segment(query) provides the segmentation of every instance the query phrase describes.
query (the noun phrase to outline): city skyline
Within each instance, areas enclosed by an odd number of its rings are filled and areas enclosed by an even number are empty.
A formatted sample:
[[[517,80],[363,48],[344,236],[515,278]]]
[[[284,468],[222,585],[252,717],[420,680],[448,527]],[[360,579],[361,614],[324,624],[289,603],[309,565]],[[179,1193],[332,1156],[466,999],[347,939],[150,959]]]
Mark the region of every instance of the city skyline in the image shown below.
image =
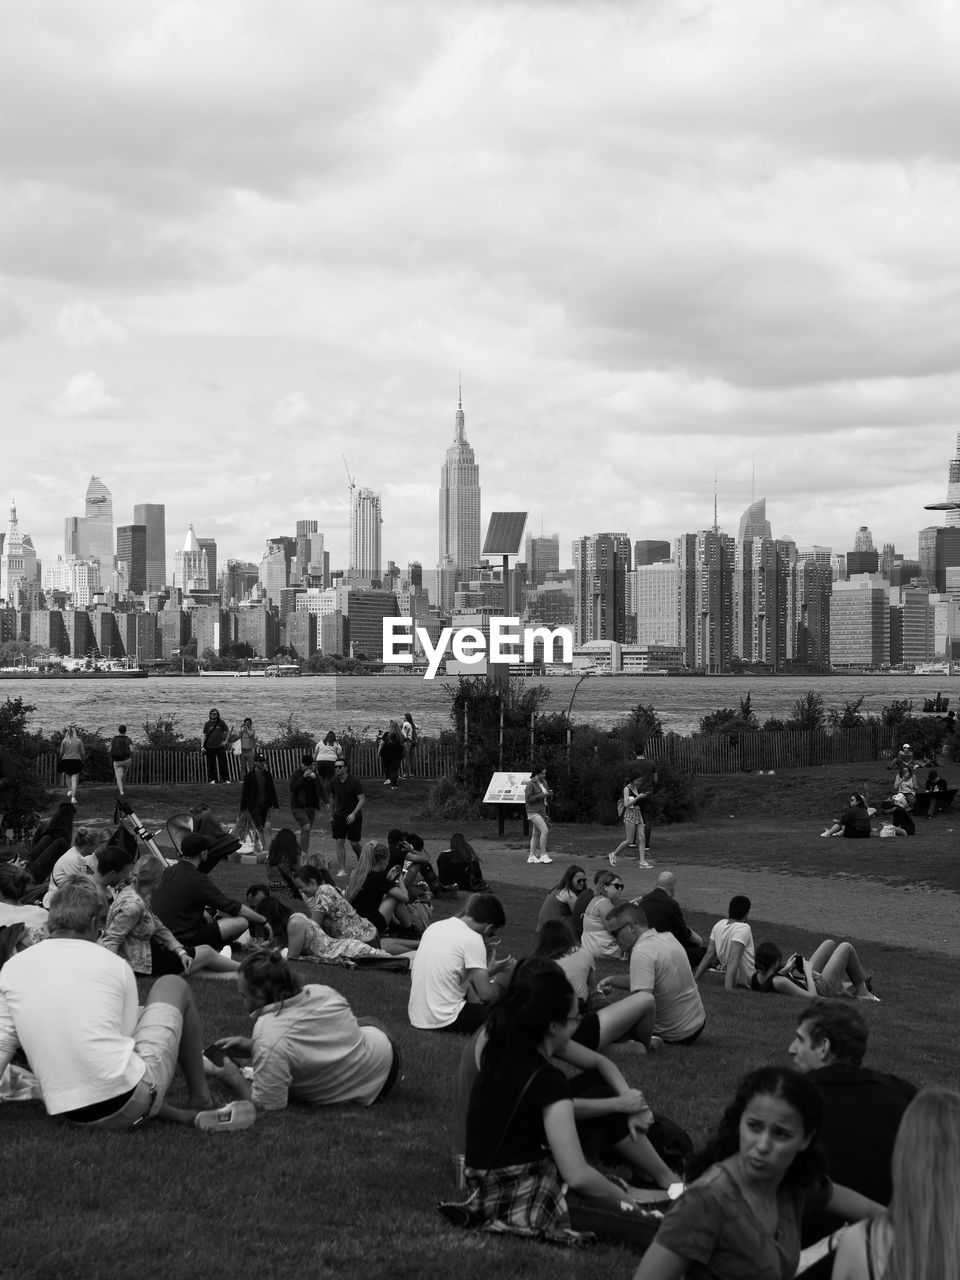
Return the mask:
[[[115,496],[114,526],[132,522],[134,501],[166,505],[168,564],[189,523],[238,559],[256,559],[282,520],[317,519],[333,564],[348,563],[349,496],[340,451],[359,485],[382,495],[385,559],[431,561],[436,539],[436,472],[460,375],[483,480],[484,509],[529,510],[528,532],[557,531],[564,565],[574,538],[611,528],[653,540],[711,527],[715,486],[720,526],[733,534],[741,511],[762,494],[776,536],[843,549],[860,524],[912,555],[925,503],[945,496],[943,463],[957,430],[960,276],[952,249],[960,195],[953,181],[960,11],[955,4],[695,3],[629,8],[609,3],[369,3],[291,4],[279,28],[272,5],[186,2],[168,13],[106,0],[52,4],[10,12],[0,53],[0,117],[18,125],[0,134],[0,400],[8,490],[45,563],[62,546],[64,517],[80,510],[77,476],[102,475]]]

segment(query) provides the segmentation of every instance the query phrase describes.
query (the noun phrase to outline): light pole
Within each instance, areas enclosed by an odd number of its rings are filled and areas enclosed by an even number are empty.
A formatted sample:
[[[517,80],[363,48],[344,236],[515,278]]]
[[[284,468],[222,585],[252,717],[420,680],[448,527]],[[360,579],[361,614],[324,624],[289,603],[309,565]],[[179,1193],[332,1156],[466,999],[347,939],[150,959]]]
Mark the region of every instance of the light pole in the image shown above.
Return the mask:
[[[570,760],[572,731],[571,720],[570,719],[575,698],[581,684],[588,678],[589,672],[585,671],[578,680],[573,690],[566,714],[566,762],[568,779],[570,772]]]

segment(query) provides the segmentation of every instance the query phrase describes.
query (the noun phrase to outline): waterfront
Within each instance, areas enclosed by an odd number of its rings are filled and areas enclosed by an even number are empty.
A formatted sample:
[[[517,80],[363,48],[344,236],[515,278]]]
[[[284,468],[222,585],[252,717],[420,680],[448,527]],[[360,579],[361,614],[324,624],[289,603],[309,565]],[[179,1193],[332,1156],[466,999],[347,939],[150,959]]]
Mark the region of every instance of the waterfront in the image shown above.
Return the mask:
[[[105,680],[7,681],[0,690],[0,699],[18,697],[37,708],[30,725],[51,733],[72,720],[84,728],[112,734],[117,723],[125,722],[133,739],[141,738],[144,721],[174,715],[184,736],[197,736],[212,705],[235,727],[249,714],[262,738],[273,737],[290,716],[315,735],[331,727],[369,736],[409,709],[424,734],[433,735],[450,726],[449,709],[455,678],[428,681],[412,677],[321,677],[281,680],[247,680],[226,675],[203,678],[153,676],[132,682]],[[735,706],[749,693],[759,720],[788,717],[796,700],[812,689],[823,696],[825,708],[841,708],[846,701],[864,696],[863,712],[875,714],[896,699],[912,700],[916,711],[938,691],[951,698],[950,707],[956,710],[960,696],[956,679],[899,675],[779,678],[775,677],[589,677],[577,688],[571,720],[609,728],[638,703],[652,704],[666,730],[685,734],[695,731],[701,716],[720,707]],[[574,679],[548,678],[538,682],[548,691],[547,714],[566,711],[577,683]]]

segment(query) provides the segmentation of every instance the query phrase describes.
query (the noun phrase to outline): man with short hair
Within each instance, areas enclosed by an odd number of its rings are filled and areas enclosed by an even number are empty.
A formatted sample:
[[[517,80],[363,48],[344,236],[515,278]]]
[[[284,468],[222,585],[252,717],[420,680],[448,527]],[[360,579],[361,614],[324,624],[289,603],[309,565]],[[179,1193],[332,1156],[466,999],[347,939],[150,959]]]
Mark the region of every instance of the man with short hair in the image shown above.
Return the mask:
[[[118,792],[121,797],[125,795],[124,788],[125,776],[132,760],[133,744],[127,733],[127,726],[121,723],[118,727],[118,733],[111,740],[109,751],[117,785]]]
[[[154,914],[184,946],[210,945],[218,951],[245,932],[250,922],[266,923],[263,916],[238,900],[229,898],[199,868],[209,848],[208,838],[191,832],[182,839],[179,862],[165,871],[154,893],[151,904]],[[204,918],[204,911],[223,914],[211,923]]]
[[[747,918],[752,905],[750,899],[744,895],[734,895],[729,904],[728,917],[720,920],[712,929],[707,949],[696,970],[695,978],[698,982],[703,973],[712,966],[719,964],[724,971],[724,986],[727,991],[739,986],[749,988],[756,969],[754,939]]]
[[[604,977],[597,986],[603,992],[613,989],[652,994],[655,1002],[655,1018],[652,1033],[668,1043],[687,1045],[697,1040],[704,1029],[706,1016],[686,952],[671,932],[660,933],[650,927],[643,909],[634,903],[625,903],[613,909],[606,918],[607,931],[630,956],[629,978],[616,975]]]
[[[347,877],[345,844],[348,839],[358,860],[361,852],[362,814],[365,798],[362,782],[350,773],[344,758],[334,761],[334,773],[329,785],[331,812],[331,834],[336,843],[337,878]]]
[[[483,1024],[493,1002],[498,999],[515,965],[513,958],[495,959],[495,951],[487,952],[487,945],[505,923],[505,914],[500,900],[488,892],[471,895],[461,915],[433,923],[426,929],[412,958],[408,1016],[413,1027],[426,1030],[442,1030],[470,1035]]]
[[[136,981],[129,963],[95,943],[105,915],[98,893],[90,881],[71,881],[56,892],[48,916],[48,938],[11,957],[0,972],[0,1075],[5,1070],[17,1048],[22,1047],[39,1082],[47,1113],[76,1124],[110,1130],[128,1130],[157,1117],[215,1132],[248,1128],[256,1116],[252,1104],[240,1102],[215,1112],[203,1069],[201,1024],[189,987],[180,977],[160,977],[149,990],[144,1008],[139,1010]],[[179,1062],[189,1090],[188,1108],[174,1108],[164,1101]]]
[[[682,909],[676,899],[677,880],[671,871],[663,871],[658,875],[656,887],[639,900],[638,905],[643,909],[649,925],[658,932],[670,932],[684,948],[692,966],[698,964],[703,958],[706,951],[699,934],[692,930],[685,920]]]
[[[918,1090],[908,1081],[861,1066],[868,1041],[868,1024],[854,1000],[818,1000],[805,1005],[800,1014],[795,1035],[788,1051],[796,1069],[807,1074],[823,1100],[823,1123],[818,1139],[828,1156],[828,1171],[832,1180],[887,1205],[892,1195],[890,1161],[902,1114]]]
[[[108,910],[117,889],[128,883],[131,877],[135,856],[127,850],[115,845],[107,845],[97,851],[94,857],[94,869],[90,881],[96,890],[105,911]]]
[[[301,755],[301,765],[290,778],[290,797],[292,813],[299,829],[298,840],[301,853],[307,858],[309,854],[310,839],[317,812],[323,802],[320,786],[312,755],[308,752]]]

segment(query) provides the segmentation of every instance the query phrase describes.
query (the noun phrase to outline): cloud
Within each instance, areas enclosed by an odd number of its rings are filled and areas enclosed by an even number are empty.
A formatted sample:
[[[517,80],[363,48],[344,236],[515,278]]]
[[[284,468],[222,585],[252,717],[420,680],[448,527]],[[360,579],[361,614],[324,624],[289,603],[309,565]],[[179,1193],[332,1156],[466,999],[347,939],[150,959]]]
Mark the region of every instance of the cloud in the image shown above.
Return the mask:
[[[57,316],[56,329],[68,347],[83,347],[104,344],[115,344],[125,342],[127,335],[126,330],[119,324],[108,317],[94,304],[78,301],[64,304]]]
[[[122,420],[141,416],[141,412],[128,391],[110,388],[98,374],[90,370],[73,375],[68,381],[61,392],[51,400],[34,402],[29,406],[39,412],[55,417],[78,419],[99,419]]]
[[[0,340],[14,337],[23,332],[28,326],[27,316],[0,281]]]
[[[276,428],[289,428],[307,424],[315,420],[306,397],[300,391],[294,390],[277,400],[273,405],[269,414],[270,425]]]

